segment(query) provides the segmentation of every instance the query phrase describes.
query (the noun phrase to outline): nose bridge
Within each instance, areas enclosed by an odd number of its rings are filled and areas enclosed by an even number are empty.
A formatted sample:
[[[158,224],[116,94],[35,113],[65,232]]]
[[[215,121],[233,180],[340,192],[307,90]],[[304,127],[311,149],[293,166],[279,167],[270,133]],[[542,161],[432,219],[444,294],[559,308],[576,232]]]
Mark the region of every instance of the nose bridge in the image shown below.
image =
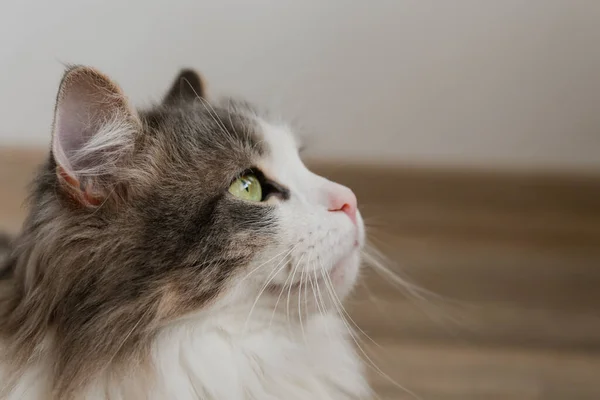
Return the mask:
[[[339,210],[346,205],[351,209],[356,210],[356,198],[352,190],[345,186],[314,173],[306,168],[294,171],[295,191],[302,201],[325,208],[330,211],[335,210]]]
[[[312,204],[316,204],[321,202],[319,198],[320,177],[304,167],[293,172],[293,176],[291,180],[293,183],[290,187],[297,198],[302,202]]]
[[[314,190],[314,197],[313,201],[319,205],[325,207],[329,209],[331,202],[331,195],[337,191],[342,186],[319,175],[313,174],[313,179],[315,179],[315,184],[316,190]]]
[[[350,189],[343,185],[316,174],[308,170],[307,179],[303,180],[307,186],[305,193],[309,194],[309,201],[329,209],[336,205],[331,202],[335,203],[334,199],[345,199],[347,200],[354,197],[354,195]]]

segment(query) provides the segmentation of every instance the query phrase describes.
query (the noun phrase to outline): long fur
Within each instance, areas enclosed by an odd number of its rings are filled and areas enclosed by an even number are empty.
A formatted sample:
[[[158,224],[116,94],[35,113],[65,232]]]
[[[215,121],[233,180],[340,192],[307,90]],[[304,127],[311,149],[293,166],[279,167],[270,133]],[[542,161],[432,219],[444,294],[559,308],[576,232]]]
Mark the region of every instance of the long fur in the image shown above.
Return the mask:
[[[201,94],[201,78],[193,79],[196,89],[190,90],[176,81],[165,102],[147,110],[132,110],[117,85],[96,70],[78,66],[67,71],[58,96],[51,154],[36,178],[30,200],[30,213],[19,236],[10,244],[0,240],[0,258],[6,252],[0,272],[0,399],[27,399],[362,399],[371,396],[361,363],[352,345],[352,334],[339,311],[340,301],[351,289],[358,273],[360,248],[365,239],[360,213],[356,220],[329,206],[330,197],[346,196],[354,205],[350,190],[310,173],[297,156],[297,145],[289,129],[265,121],[243,103],[220,107],[190,93]],[[265,189],[274,193],[262,202],[250,202],[232,197],[226,189],[245,170],[259,175]]]

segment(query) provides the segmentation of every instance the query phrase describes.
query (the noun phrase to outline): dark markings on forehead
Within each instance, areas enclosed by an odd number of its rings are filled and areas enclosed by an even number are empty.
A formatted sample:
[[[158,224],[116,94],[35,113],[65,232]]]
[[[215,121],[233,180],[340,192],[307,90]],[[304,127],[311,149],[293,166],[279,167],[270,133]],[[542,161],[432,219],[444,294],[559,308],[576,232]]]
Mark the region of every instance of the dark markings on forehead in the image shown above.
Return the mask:
[[[141,117],[151,132],[161,132],[172,145],[186,145],[196,146],[203,151],[230,149],[231,150],[250,150],[254,155],[263,156],[267,151],[267,147],[264,142],[260,128],[255,119],[248,109],[239,105],[226,107],[209,104],[201,99],[191,103],[185,103],[168,106],[163,105],[141,113]]]

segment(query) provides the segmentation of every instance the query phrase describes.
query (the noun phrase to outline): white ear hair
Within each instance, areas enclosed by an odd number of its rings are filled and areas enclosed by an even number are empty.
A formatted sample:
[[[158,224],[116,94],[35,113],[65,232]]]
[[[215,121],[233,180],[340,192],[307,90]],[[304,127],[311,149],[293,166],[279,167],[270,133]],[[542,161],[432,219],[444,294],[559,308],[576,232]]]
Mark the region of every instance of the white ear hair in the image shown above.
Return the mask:
[[[120,88],[108,78],[96,70],[86,67],[74,67],[66,72],[60,86],[55,112],[52,143],[52,151],[56,162],[63,172],[78,182],[83,178],[98,177],[107,177],[114,173],[121,159],[133,148],[135,133],[139,131],[139,123],[136,113],[129,105]]]

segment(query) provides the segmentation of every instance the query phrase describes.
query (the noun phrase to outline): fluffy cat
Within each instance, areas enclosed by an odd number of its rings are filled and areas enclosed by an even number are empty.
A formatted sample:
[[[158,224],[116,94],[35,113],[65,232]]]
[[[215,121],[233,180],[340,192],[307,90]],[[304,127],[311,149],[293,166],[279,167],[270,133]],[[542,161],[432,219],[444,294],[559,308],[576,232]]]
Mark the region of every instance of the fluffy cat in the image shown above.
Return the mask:
[[[365,399],[371,394],[349,331],[340,315],[339,302],[350,292],[358,275],[365,230],[353,191],[310,172],[299,159],[297,142],[287,126],[267,121],[247,104],[230,100],[220,103],[206,100],[201,77],[189,69],[182,72],[161,104],[146,110],[133,109],[117,84],[93,68],[78,66],[67,69],[59,88],[54,118],[51,150],[34,183],[30,201],[30,213],[0,270],[0,399],[29,399],[149,399],[264,400]]]

